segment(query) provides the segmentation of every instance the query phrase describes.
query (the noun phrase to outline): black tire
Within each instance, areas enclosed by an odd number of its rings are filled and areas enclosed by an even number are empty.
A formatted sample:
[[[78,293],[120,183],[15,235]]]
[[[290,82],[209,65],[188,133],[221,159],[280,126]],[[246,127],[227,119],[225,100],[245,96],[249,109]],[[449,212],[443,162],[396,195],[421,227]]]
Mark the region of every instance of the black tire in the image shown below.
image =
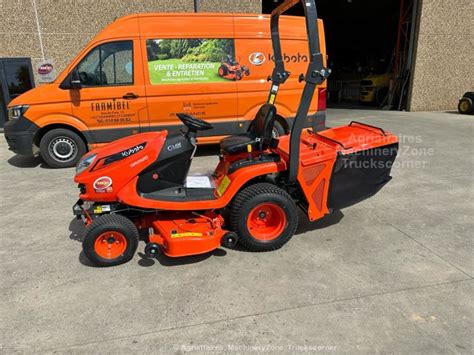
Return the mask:
[[[459,101],[458,108],[459,113],[464,114],[470,114],[474,112],[473,100],[472,99],[467,97],[464,97]]]
[[[62,128],[58,128],[47,132],[42,138],[40,142],[40,154],[45,163],[49,166],[55,168],[64,168],[76,166],[81,157],[87,152],[87,146],[81,137],[73,131]]]
[[[269,183],[258,183],[245,188],[239,192],[234,199],[230,211],[230,228],[239,235],[239,241],[243,246],[252,251],[260,252],[276,250],[280,248],[289,241],[296,231],[298,224],[298,210],[296,204],[288,193],[280,188]],[[278,236],[268,240],[263,240],[259,238],[255,238],[249,228],[248,221],[255,212],[259,213],[258,206],[269,205],[273,205],[280,209],[284,214],[286,220]]]
[[[273,138],[277,138],[286,134],[285,128],[283,126],[278,120],[275,120],[273,129],[272,130],[272,134]]]
[[[132,259],[138,246],[139,236],[137,228],[131,220],[123,216],[114,214],[100,216],[96,219],[87,227],[83,243],[83,251],[86,257],[96,266],[104,267],[120,265],[127,262]],[[124,246],[124,251],[119,255],[115,257],[105,257],[101,254],[100,250],[96,250],[96,241],[100,238],[103,242],[104,234],[107,239],[105,245],[113,244],[125,237],[126,242]],[[107,236],[110,231],[110,237]],[[118,235],[118,239],[113,239],[117,237]]]
[[[221,65],[219,69],[219,75],[222,77],[224,77],[229,74],[228,68],[224,65]]]

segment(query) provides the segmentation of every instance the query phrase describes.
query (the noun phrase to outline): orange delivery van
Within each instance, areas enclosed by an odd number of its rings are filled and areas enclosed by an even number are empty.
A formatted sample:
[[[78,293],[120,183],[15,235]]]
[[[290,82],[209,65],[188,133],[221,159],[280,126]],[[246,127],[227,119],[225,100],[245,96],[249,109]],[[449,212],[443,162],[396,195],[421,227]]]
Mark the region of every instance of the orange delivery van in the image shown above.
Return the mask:
[[[207,120],[214,128],[198,138],[199,143],[217,143],[225,136],[245,132],[261,105],[266,102],[270,83],[267,79],[273,68],[269,16],[252,14],[225,14],[149,13],[122,17],[106,27],[90,42],[52,83],[35,88],[14,99],[9,105],[8,121],[3,128],[10,150],[21,155],[40,155],[50,167],[73,167],[87,150],[123,137],[143,132],[178,129],[182,127],[175,114],[182,112]],[[274,131],[275,136],[287,134],[296,114],[299,97],[304,84],[298,78],[305,70],[308,60],[305,23],[303,17],[281,16],[283,58],[291,76],[279,91],[279,99],[276,105],[278,114]],[[325,128],[326,88],[326,82],[315,92],[307,123],[319,131]],[[318,21],[322,54],[326,54],[323,23]]]

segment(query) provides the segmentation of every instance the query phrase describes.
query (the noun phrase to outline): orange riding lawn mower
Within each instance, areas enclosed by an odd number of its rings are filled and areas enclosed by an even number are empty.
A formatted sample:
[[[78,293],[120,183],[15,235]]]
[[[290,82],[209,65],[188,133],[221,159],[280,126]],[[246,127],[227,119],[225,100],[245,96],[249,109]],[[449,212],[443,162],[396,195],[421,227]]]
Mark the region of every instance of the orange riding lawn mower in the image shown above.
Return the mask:
[[[391,179],[390,172],[398,151],[398,141],[396,136],[380,128],[357,122],[317,132],[305,126],[311,101],[316,87],[324,82],[329,74],[320,51],[315,0],[301,1],[305,12],[309,46],[310,60],[306,74],[299,77],[305,82],[296,116],[289,135],[273,138],[272,131],[276,115],[275,102],[280,85],[284,84],[291,74],[285,70],[280,43],[279,18],[282,13],[297,4],[300,0],[287,0],[271,13],[272,42],[275,60],[268,100],[259,110],[247,133],[224,138],[220,143],[221,151],[219,162],[212,175],[202,176],[187,175],[197,147],[196,142],[197,132],[213,128],[209,123],[187,114],[176,114],[187,129],[179,132],[164,131],[139,134],[124,138],[89,152],[78,163],[75,182],[79,184],[80,198],[73,208],[74,214],[87,225],[82,249],[87,258],[96,266],[110,266],[124,263],[132,259],[138,246],[139,236],[146,241],[145,253],[149,258],[163,254],[172,258],[207,253],[222,246],[232,248],[238,243],[253,251],[260,252],[278,249],[288,242],[297,229],[300,206],[310,221],[315,221],[335,211],[355,204],[375,194]]]
[[[249,77],[250,73],[250,69],[247,66],[241,65],[232,58],[232,56],[228,55],[222,60],[221,65],[218,70],[218,74],[219,76],[229,80],[235,80],[237,81],[242,79],[244,75]]]

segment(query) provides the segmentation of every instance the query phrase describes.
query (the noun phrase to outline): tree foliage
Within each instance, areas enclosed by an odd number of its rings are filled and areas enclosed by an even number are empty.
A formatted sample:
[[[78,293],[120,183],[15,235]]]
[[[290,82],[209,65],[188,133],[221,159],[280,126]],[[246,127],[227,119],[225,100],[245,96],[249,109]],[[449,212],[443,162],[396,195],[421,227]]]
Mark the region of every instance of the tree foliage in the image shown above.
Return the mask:
[[[201,62],[206,61],[217,62],[221,61],[224,56],[234,54],[233,41],[229,39],[171,39],[173,40],[147,41],[147,46],[148,60],[154,60],[158,59],[162,60],[169,59],[181,59],[188,62]]]

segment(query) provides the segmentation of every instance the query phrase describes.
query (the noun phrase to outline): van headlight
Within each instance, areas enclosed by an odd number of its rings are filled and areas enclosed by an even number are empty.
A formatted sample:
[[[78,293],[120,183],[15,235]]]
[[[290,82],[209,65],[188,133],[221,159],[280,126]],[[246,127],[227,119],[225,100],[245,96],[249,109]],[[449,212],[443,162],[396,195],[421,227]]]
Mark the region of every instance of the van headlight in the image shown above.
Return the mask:
[[[27,110],[29,107],[29,105],[18,105],[16,106],[10,107],[8,110],[8,119],[11,120],[20,118]]]
[[[76,175],[77,175],[83,172],[94,162],[97,155],[95,154],[91,154],[93,155],[86,156],[81,159],[78,163],[76,167]]]

